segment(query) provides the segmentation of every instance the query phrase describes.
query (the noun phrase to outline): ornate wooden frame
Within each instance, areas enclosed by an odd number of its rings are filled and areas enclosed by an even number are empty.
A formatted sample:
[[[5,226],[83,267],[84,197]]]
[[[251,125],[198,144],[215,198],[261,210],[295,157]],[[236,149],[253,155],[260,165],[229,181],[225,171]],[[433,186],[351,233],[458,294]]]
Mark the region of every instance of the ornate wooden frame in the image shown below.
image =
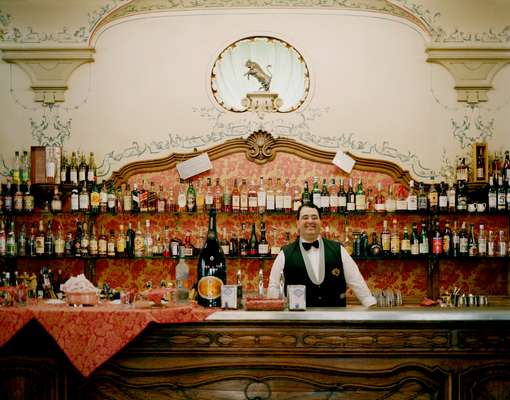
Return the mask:
[[[260,130],[252,133],[246,139],[240,138],[227,140],[226,142],[204,150],[187,153],[173,153],[166,157],[152,160],[138,161],[130,163],[112,173],[111,179],[115,185],[125,182],[134,175],[141,173],[150,173],[163,171],[173,168],[179,163],[206,152],[212,161],[236,153],[245,153],[247,159],[258,164],[262,164],[272,161],[278,153],[285,153],[295,155],[305,160],[327,164],[331,163],[335,155],[335,152],[317,149],[288,138],[274,138],[270,132]],[[412,178],[409,172],[391,161],[364,158],[353,155],[347,152],[356,162],[353,170],[382,173],[390,176],[394,182],[408,187],[409,182]]]

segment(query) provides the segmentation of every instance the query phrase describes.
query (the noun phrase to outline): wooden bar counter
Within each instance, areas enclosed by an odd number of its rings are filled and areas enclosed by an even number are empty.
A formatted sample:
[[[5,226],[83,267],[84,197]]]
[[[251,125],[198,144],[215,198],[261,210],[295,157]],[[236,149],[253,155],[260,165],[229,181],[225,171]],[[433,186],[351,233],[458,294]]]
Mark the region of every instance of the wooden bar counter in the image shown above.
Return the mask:
[[[0,349],[0,398],[15,399],[223,399],[263,400],[289,399],[507,399],[510,392],[510,309],[496,307],[453,309],[398,308],[365,310],[354,306],[343,309],[311,309],[301,312],[216,311],[200,322],[160,323],[152,322],[132,341],[87,377],[80,374],[38,322],[31,321]]]

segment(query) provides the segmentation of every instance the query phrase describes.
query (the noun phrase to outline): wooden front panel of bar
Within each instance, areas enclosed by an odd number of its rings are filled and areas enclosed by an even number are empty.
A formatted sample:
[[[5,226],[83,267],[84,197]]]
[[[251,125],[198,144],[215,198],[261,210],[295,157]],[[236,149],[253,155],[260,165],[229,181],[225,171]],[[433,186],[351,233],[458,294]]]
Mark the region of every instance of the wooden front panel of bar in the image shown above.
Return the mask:
[[[510,391],[510,324],[485,322],[447,323],[349,323],[280,321],[276,322],[207,323],[176,325],[152,325],[124,351],[98,370],[83,386],[81,399],[198,399],[217,400],[332,399],[506,399]]]

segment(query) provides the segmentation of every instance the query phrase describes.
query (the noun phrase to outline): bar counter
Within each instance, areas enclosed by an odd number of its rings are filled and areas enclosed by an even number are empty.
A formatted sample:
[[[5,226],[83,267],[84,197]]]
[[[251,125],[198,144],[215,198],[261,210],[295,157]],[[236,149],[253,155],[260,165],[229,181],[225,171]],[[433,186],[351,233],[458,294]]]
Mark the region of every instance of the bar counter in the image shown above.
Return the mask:
[[[87,376],[73,365],[61,344],[66,342],[64,333],[57,329],[52,330],[38,317],[31,320],[0,348],[0,399],[145,399],[149,398],[226,400],[231,399],[255,400],[292,399],[506,399],[510,389],[510,309],[501,307],[467,308],[461,309],[402,307],[390,309],[365,309],[355,306],[344,309],[314,309],[276,312],[207,310],[192,304],[188,320],[181,310],[175,322],[155,310],[132,310],[133,314],[148,314],[147,325],[138,335]],[[78,309],[70,308],[54,312],[46,306],[38,310],[35,315],[47,312],[58,318],[70,318],[81,313],[89,317],[110,312],[111,306]],[[97,337],[91,334],[87,344],[96,345]],[[106,336],[122,335],[117,330],[109,329]],[[106,319],[95,327],[104,329],[110,320]],[[119,313],[127,319],[132,312],[125,309]]]

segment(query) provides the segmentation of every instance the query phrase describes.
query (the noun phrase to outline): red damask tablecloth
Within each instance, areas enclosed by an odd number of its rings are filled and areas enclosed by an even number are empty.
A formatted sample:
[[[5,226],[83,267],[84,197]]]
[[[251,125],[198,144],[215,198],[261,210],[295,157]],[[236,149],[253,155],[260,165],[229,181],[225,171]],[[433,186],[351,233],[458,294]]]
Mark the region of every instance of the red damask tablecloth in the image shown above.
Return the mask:
[[[92,307],[83,307],[75,308],[64,305],[36,305],[24,307],[10,307],[0,308],[0,347],[4,345],[13,335],[34,317],[55,340],[76,368],[87,378],[94,370],[119,351],[139,334],[150,322],[163,323],[179,323],[204,321],[208,315],[218,310],[200,307],[194,303],[190,305],[178,306],[166,306],[147,309],[139,309],[118,305],[100,305]]]

